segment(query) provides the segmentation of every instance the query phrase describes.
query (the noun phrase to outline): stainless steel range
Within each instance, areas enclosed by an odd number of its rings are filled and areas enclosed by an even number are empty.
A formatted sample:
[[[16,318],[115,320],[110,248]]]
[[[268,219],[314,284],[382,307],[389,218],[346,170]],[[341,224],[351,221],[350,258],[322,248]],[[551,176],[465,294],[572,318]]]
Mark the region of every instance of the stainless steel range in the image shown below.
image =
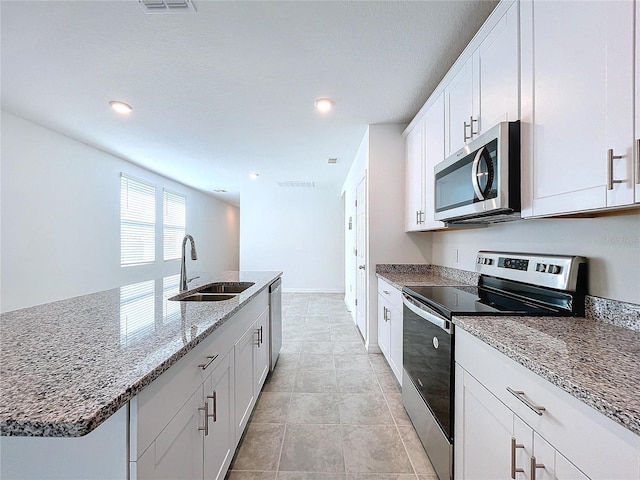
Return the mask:
[[[414,425],[440,480],[453,479],[454,385],[454,354],[455,332],[452,316],[488,315],[583,316],[587,281],[585,257],[480,251],[477,256],[476,271],[481,274],[477,286],[403,287],[403,382],[402,393],[403,403]]]

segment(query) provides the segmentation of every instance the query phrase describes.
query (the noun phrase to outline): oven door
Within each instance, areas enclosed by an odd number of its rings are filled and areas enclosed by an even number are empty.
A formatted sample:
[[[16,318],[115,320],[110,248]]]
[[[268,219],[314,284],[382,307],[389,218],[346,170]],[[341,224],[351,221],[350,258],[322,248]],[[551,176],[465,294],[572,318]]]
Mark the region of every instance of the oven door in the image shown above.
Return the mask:
[[[445,319],[414,298],[404,293],[403,298],[403,367],[406,374],[435,419],[440,429],[449,442],[453,442],[453,424],[454,348],[453,325],[449,320]]]

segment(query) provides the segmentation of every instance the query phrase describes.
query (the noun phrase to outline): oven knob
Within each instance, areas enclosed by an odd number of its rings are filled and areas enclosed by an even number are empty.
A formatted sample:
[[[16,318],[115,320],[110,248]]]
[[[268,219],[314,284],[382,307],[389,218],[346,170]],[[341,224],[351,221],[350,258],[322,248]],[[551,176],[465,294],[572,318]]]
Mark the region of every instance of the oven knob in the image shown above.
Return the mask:
[[[439,346],[439,342],[437,337],[433,337],[432,343],[433,343],[434,348],[436,348],[436,350]]]
[[[493,261],[491,258],[487,258],[486,260],[485,258],[485,264],[490,265],[492,265]]]
[[[536,271],[541,272],[545,272],[546,268],[546,265],[541,263],[538,263],[536,266]]]
[[[560,266],[556,265],[549,265],[548,269],[548,273],[555,274],[559,274],[561,269]]]

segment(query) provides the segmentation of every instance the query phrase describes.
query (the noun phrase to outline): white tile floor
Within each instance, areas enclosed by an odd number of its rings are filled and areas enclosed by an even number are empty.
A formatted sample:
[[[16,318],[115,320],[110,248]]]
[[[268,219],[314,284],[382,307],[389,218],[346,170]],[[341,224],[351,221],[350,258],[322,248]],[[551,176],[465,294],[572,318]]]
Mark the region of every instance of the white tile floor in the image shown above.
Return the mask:
[[[401,403],[400,389],[382,354],[367,354],[359,334],[345,306],[342,294],[283,294],[283,347],[275,370],[266,382],[228,475],[229,480],[438,480]]]

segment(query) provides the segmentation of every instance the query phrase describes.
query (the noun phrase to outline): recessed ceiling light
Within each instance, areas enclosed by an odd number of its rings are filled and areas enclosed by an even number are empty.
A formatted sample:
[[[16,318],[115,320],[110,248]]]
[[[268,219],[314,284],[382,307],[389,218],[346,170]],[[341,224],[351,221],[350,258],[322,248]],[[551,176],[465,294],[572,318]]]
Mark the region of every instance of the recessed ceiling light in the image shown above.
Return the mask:
[[[321,99],[317,99],[314,103],[315,108],[319,111],[323,113],[330,111],[333,108],[334,104],[333,100],[332,100],[328,98],[319,98]]]
[[[125,115],[129,114],[132,110],[132,107],[126,103],[118,101],[110,101],[109,104],[116,112]]]
[[[259,174],[254,172],[252,173],[250,173],[250,178],[255,180],[256,179],[259,177]]]

